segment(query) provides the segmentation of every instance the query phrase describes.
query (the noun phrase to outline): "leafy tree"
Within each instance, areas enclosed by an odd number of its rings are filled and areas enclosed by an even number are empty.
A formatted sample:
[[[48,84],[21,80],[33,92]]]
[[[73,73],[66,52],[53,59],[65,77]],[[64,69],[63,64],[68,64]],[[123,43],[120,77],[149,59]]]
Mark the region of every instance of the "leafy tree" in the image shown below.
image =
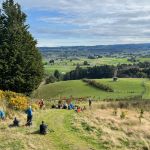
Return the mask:
[[[54,77],[58,79],[59,81],[61,78],[61,73],[57,70],[55,70],[54,73]]]
[[[32,91],[37,88],[40,83],[42,79],[43,73],[43,68],[41,55],[36,47],[37,42],[34,39],[28,30],[29,26],[25,24],[26,20],[26,16],[27,17],[25,13],[21,11],[21,6],[17,3],[16,3],[12,0],[6,0],[6,1],[2,3],[2,11],[0,15],[0,89],[6,90],[10,90],[14,91],[28,94]]]
[[[89,65],[87,61],[85,61],[84,60],[83,65]]]
[[[56,77],[52,75],[50,75],[46,80],[45,84],[53,83],[57,81]]]
[[[55,61],[54,60],[50,60],[49,62],[50,64],[54,64]]]

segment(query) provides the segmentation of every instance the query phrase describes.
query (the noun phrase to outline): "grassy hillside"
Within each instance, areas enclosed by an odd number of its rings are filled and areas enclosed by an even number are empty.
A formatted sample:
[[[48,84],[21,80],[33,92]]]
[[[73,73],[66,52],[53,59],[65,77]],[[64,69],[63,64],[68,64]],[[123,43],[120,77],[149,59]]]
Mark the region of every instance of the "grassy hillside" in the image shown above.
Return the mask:
[[[141,123],[139,119],[140,109],[136,108],[128,109],[130,108],[122,109],[118,108],[116,115],[113,114],[114,110],[107,102],[102,102],[100,103],[93,103],[92,108],[92,112],[88,107],[86,103],[87,110],[79,114],[73,111],[67,110],[40,110],[33,113],[33,125],[30,127],[25,127],[26,118],[25,114],[19,113],[16,114],[21,121],[21,126],[18,128],[9,128],[8,125],[12,123],[12,120],[7,119],[7,120],[0,123],[0,150],[111,150],[127,150],[131,149],[138,150],[148,150],[150,146],[150,140],[149,142],[150,132],[150,123],[149,118],[150,112],[145,110]],[[48,128],[54,130],[54,132],[50,132],[44,136],[39,134],[38,130],[42,120],[44,120],[48,126]],[[123,111],[125,114],[125,118],[121,118],[120,116]]]
[[[109,108],[105,109],[103,106],[103,109],[95,109],[91,114],[91,111],[87,111],[78,116],[77,115],[74,123],[74,127],[80,134],[85,136],[90,141],[94,140],[104,145],[109,150],[149,150],[150,146],[150,142],[149,138],[150,134],[150,125],[149,116],[150,112],[144,112],[144,116],[142,119],[141,124],[138,117],[139,115],[140,110],[134,109],[117,109],[117,114],[115,115],[113,114],[114,110],[115,109]],[[123,111],[125,114],[125,118],[121,120],[121,115]],[[102,149],[105,150],[105,148]]]
[[[33,114],[34,115],[33,126],[31,127],[25,127],[24,125],[26,120],[25,116],[20,116],[21,120],[21,127],[17,128],[9,128],[8,125],[12,123],[11,120],[7,120],[6,122],[2,122],[0,125],[0,149],[3,150],[78,150],[87,150],[91,149],[98,150],[102,147],[100,144],[93,144],[84,140],[83,140],[73,131],[71,127],[72,121],[72,117],[75,113],[73,111],[63,110],[47,110],[43,111],[40,111]],[[39,127],[40,124],[43,119],[47,124],[49,128],[54,130],[54,132],[51,132],[44,136],[43,136],[38,133]]]
[[[85,83],[79,80],[73,81],[64,81],[51,84],[47,85],[42,85],[39,89],[34,92],[32,96],[38,98],[42,98],[46,99],[55,98],[62,96],[70,97],[71,95],[75,97],[95,96],[97,100],[98,99],[109,99],[124,98],[138,96],[142,96],[145,91],[145,87],[143,85],[145,79],[133,79],[127,78],[129,79],[120,79],[116,82],[113,82],[112,79],[99,79],[95,81],[100,82],[110,86],[114,89],[114,92],[108,92],[102,91],[93,87],[89,86]],[[149,95],[147,94],[143,97],[147,97]],[[146,89],[148,94],[149,89]],[[147,84],[149,82],[148,80]]]

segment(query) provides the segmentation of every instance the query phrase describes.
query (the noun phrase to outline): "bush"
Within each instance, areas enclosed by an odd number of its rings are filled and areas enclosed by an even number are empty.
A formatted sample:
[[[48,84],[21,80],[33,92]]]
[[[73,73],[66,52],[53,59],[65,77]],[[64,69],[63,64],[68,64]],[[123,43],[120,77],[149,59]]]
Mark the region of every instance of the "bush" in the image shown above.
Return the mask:
[[[120,118],[123,119],[125,119],[126,115],[126,113],[125,112],[121,112]]]
[[[101,83],[95,81],[95,80],[84,79],[81,81],[85,82],[90,85],[104,91],[109,92],[114,92],[114,90],[110,87]]]
[[[9,99],[13,97],[15,98],[15,97],[19,96],[23,96],[23,94],[18,93],[10,91],[5,91],[4,93],[4,97],[7,99]]]
[[[17,97],[11,97],[9,101],[9,107],[17,110],[25,110],[26,109],[28,105],[28,101],[27,97],[19,96],[15,96]]]
[[[25,110],[27,107],[29,103],[29,98],[23,95],[24,94],[17,93],[10,91],[4,91],[0,90],[0,95],[1,105],[3,105],[7,108],[10,109],[21,110]]]
[[[84,60],[83,65],[89,65],[89,64],[86,60],[85,62]]]
[[[57,81],[56,77],[55,77],[52,75],[51,75],[46,79],[45,84],[53,83]]]

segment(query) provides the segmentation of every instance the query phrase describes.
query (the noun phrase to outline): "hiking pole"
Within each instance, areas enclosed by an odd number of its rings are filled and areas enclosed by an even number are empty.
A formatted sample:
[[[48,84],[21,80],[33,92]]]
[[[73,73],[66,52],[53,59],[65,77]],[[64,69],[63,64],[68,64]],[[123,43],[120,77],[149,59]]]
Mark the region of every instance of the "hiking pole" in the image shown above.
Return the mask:
[[[49,132],[54,132],[54,130],[52,129],[48,129]]]

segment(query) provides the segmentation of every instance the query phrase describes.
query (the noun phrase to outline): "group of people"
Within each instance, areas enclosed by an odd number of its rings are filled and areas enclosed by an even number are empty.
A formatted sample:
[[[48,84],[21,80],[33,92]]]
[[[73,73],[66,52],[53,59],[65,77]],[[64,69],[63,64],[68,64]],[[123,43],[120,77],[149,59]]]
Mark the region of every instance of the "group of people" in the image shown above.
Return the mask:
[[[27,115],[27,121],[25,125],[26,126],[31,126],[32,124],[33,113],[32,108],[30,105],[29,107],[25,112]],[[39,132],[41,134],[46,134],[47,133],[47,129],[48,129],[46,124],[45,124],[43,120],[41,124],[40,123]],[[20,125],[20,120],[16,117],[15,117],[12,124],[8,126],[11,127],[19,127]],[[5,113],[1,108],[0,111],[0,120],[5,120]]]
[[[32,124],[32,116],[33,118],[32,108],[30,105],[29,107],[25,112],[27,115],[27,121],[25,125],[26,126],[31,126]],[[20,125],[20,121],[16,116],[13,121],[13,124],[10,125],[10,127],[19,127]]]
[[[54,105],[53,103],[52,108],[59,109],[63,109],[74,110],[79,113],[80,112],[84,111],[85,109],[86,111],[86,107],[85,106],[81,107],[77,105],[71,104],[73,103],[69,102],[64,101],[66,102],[60,101],[59,100],[57,105]],[[89,108],[91,109],[92,105],[92,100],[90,99],[88,100],[89,104]]]
[[[74,110],[78,113],[82,112],[82,111],[86,110],[86,109],[85,105],[84,107],[76,106],[78,105],[74,105],[70,102],[71,103],[64,102],[63,104],[61,100],[60,102],[59,100],[58,105],[52,105],[52,108],[63,109]],[[31,106],[29,106],[29,107],[25,112],[27,115],[27,121],[25,125],[27,126],[31,126],[32,125],[33,111]],[[41,124],[40,123],[39,132],[41,134],[46,134],[48,129],[48,127],[44,122],[43,120]],[[15,117],[13,121],[13,125],[12,123],[11,127],[19,127],[20,125],[20,120]],[[5,113],[1,108],[0,111],[0,120],[5,120]],[[39,104],[39,108],[42,109],[44,107],[44,103],[43,99],[41,100],[40,100],[38,104]],[[89,98],[89,108],[91,108],[92,102],[91,98],[90,100]]]

